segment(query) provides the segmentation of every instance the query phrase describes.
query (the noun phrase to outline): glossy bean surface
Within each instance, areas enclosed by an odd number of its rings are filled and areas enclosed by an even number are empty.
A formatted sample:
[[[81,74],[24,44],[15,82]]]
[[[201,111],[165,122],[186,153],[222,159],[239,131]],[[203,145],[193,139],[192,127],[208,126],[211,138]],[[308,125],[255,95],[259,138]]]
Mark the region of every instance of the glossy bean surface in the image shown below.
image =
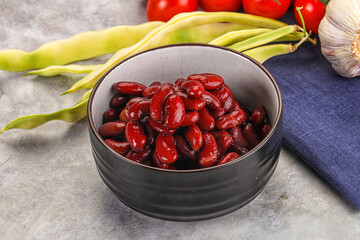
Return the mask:
[[[134,96],[135,95],[141,95],[142,93],[146,88],[146,86],[140,83],[134,82],[121,81],[123,82],[114,83],[113,88],[114,90],[121,94]]]
[[[136,151],[139,151],[145,147],[147,138],[143,127],[141,123],[131,120],[126,124],[125,133],[125,135],[127,140],[132,148],[133,149]]]

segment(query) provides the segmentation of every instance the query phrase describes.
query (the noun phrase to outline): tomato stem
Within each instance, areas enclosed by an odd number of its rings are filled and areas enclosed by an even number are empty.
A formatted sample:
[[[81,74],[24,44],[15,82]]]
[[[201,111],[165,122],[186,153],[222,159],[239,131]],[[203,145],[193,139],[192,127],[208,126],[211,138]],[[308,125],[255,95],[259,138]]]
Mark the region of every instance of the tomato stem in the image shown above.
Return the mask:
[[[307,33],[305,23],[303,17],[301,13],[301,9],[303,9],[303,7],[296,7],[296,9],[298,13],[302,23],[302,25],[304,32],[304,37],[306,37]]]

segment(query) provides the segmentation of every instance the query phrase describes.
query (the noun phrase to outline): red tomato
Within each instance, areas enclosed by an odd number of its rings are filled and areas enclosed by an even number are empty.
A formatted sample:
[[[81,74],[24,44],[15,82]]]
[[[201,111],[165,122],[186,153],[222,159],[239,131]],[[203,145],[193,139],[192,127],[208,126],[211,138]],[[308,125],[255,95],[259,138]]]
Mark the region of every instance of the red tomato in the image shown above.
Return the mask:
[[[243,6],[244,10],[246,13],[255,15],[262,16],[274,19],[277,19],[283,16],[288,9],[290,5],[290,0],[243,0]]]
[[[241,0],[199,0],[199,5],[203,10],[208,12],[225,11],[234,12],[238,10],[241,6]]]
[[[196,11],[198,7],[198,0],[150,0],[148,1],[147,10],[147,17],[149,21],[167,21],[177,14],[183,12],[187,12]]]
[[[301,13],[303,17],[305,24],[306,30],[310,30],[314,33],[318,34],[318,29],[320,22],[321,21],[325,14],[325,5],[323,4],[318,0],[296,0],[295,3],[294,8],[294,12],[295,18],[297,22],[302,27],[302,23],[299,15],[296,9],[296,7],[304,7],[301,9]]]

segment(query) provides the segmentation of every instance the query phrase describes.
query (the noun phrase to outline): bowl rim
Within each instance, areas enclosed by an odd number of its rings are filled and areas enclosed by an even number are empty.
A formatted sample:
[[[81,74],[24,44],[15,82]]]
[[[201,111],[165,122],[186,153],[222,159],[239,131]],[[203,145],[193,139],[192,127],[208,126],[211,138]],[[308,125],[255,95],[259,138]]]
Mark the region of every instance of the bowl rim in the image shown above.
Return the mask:
[[[242,160],[248,156],[255,152],[265,144],[271,137],[279,126],[282,117],[283,111],[283,101],[281,92],[279,87],[276,81],[272,75],[261,63],[254,59],[240,52],[228,48],[215,45],[208,44],[202,43],[179,43],[177,44],[171,44],[157,47],[153,48],[137,53],[126,58],[117,63],[104,73],[94,87],[90,95],[87,107],[87,118],[90,128],[90,129],[99,142],[106,148],[121,159],[131,164],[151,170],[164,172],[185,173],[199,172],[216,170],[217,169],[230,166]],[[279,109],[278,109],[275,121],[268,135],[255,147],[245,154],[236,159],[221,165],[216,165],[206,168],[192,169],[186,170],[168,169],[164,169],[145,165],[129,159],[121,155],[108,146],[102,138],[96,128],[94,122],[92,118],[92,112],[91,107],[93,103],[94,97],[98,88],[101,83],[111,71],[117,67],[121,64],[139,55],[150,52],[159,50],[160,49],[178,47],[189,47],[187,46],[193,47],[191,46],[204,47],[215,48],[230,52],[238,55],[249,60],[262,70],[266,74],[268,78],[272,83],[275,89],[277,94],[277,98]]]

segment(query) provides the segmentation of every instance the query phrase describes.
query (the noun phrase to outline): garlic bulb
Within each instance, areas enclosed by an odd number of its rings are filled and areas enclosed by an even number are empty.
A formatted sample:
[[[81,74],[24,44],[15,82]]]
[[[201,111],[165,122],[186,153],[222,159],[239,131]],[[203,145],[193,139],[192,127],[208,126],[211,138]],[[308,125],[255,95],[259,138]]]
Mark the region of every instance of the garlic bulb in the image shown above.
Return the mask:
[[[319,26],[318,32],[321,44],[321,50],[323,55],[331,62],[334,69],[341,76],[349,78],[355,77],[360,75],[360,0],[331,0],[326,7],[326,13]]]

